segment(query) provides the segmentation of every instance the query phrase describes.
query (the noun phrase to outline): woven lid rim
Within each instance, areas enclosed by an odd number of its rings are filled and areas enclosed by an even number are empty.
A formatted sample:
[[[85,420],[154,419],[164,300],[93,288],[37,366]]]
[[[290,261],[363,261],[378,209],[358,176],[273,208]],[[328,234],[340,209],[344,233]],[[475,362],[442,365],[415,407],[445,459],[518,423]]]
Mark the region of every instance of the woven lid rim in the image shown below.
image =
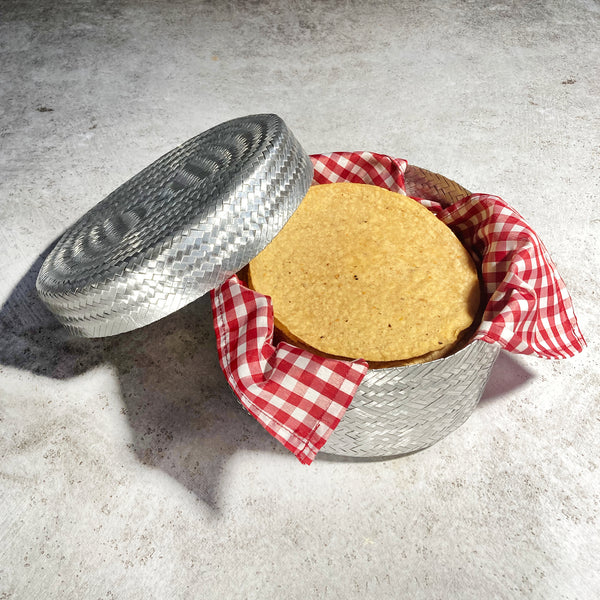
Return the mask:
[[[176,311],[220,284],[262,250],[281,228],[303,198],[312,180],[312,163],[282,119],[274,114],[264,113],[233,119],[212,127],[164,154],[113,191],[83,215],[65,231],[44,262],[38,274],[36,285],[40,297],[61,323],[77,335],[97,337],[125,332],[148,324]],[[137,209],[143,217],[133,215]]]

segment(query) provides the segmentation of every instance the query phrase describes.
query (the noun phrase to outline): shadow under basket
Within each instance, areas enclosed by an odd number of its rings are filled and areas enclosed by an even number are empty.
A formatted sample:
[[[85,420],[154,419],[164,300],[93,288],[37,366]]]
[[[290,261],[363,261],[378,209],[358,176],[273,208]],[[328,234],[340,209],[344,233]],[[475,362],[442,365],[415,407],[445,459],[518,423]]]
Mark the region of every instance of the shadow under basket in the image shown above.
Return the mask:
[[[406,454],[427,448],[445,437],[465,422],[477,406],[489,378],[500,347],[476,339],[454,354],[426,363],[379,369],[370,369],[361,383],[353,400],[341,421],[322,449],[321,453],[353,457],[382,457]],[[452,204],[471,193],[455,182],[440,175],[409,164],[405,174],[406,195],[434,200],[445,206]]]

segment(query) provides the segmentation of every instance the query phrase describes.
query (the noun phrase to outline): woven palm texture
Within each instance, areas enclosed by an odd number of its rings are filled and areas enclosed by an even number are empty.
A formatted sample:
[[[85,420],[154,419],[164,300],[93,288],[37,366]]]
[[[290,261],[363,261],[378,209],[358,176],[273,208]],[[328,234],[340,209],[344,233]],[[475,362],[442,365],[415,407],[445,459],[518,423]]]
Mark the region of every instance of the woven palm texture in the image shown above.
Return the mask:
[[[349,408],[323,448],[323,453],[354,457],[381,457],[402,455],[426,448],[441,440],[465,422],[472,413],[480,399],[499,351],[499,347],[475,340],[453,355],[423,364],[368,370]],[[455,182],[431,171],[410,165],[405,172],[406,194],[426,198],[448,205],[470,194],[467,190]]]
[[[114,191],[80,219],[62,236],[45,261],[38,276],[37,287],[39,295],[58,319],[75,335],[94,337],[113,335],[140,327],[170,314],[209,291],[244,266],[266,246],[296,209],[311,183],[313,170],[310,159],[281,119],[275,115],[252,115],[221,124],[193,138],[159,159]]]

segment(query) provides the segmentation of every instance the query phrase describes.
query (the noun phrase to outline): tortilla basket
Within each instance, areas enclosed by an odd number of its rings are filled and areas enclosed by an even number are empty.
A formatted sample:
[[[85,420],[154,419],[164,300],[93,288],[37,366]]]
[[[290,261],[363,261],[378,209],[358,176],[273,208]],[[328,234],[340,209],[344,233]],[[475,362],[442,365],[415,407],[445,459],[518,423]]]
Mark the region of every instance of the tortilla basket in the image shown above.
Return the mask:
[[[70,227],[45,260],[37,280],[39,296],[73,334],[90,337],[113,335],[141,327],[171,313],[220,285],[257,255],[278,232],[300,203],[312,181],[312,163],[281,119],[274,115],[254,115],[218,125],[168,153],[118,188]],[[323,452],[360,457],[389,456],[412,452],[432,445],[463,423],[474,409],[482,393],[499,350],[497,346],[476,340],[451,356],[423,364],[368,371],[342,421],[324,446]],[[439,175],[410,165],[405,172],[406,193],[449,204],[469,194],[463,187]]]

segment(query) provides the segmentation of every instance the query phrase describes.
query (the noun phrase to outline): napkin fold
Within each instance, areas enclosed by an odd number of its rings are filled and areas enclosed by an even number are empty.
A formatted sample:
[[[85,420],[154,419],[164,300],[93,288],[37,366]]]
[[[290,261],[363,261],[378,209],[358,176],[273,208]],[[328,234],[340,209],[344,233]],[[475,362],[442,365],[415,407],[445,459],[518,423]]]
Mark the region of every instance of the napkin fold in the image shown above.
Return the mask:
[[[245,408],[277,439],[303,463],[310,464],[341,419],[368,369],[366,361],[343,361],[315,356],[311,353],[284,342],[273,345],[274,323],[271,299],[247,288],[235,275],[213,292],[212,301],[219,361],[230,385]]]
[[[340,421],[368,369],[365,360],[345,361],[320,357],[284,342],[273,345],[273,312],[270,299],[249,289],[235,275],[212,292],[212,303],[219,358],[225,376],[242,404],[263,426],[304,464],[310,464]],[[571,299],[565,285],[541,240],[520,215],[499,197],[485,194],[472,194],[446,207],[431,198],[416,198],[454,231],[480,264],[486,305],[482,321],[473,338],[499,345],[509,352],[531,354],[550,359],[570,357],[583,350],[586,344],[577,324]],[[345,181],[375,185],[405,194],[404,174],[407,166],[406,160],[368,152],[343,152],[312,156],[314,171],[313,185]]]

